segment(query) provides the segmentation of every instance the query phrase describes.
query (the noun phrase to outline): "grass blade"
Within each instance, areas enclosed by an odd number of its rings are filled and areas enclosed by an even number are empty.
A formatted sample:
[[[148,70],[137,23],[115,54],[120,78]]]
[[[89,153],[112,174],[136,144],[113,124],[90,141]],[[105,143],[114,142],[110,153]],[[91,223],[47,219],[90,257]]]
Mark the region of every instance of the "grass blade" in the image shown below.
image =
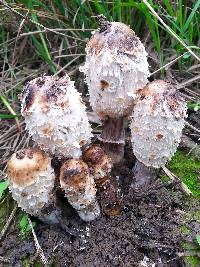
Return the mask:
[[[200,5],[200,0],[196,1],[196,2],[187,20],[184,26],[183,27],[183,31],[186,31],[187,30],[189,26],[192,21],[195,14],[195,13],[199,7]],[[199,15],[200,17],[200,14]]]

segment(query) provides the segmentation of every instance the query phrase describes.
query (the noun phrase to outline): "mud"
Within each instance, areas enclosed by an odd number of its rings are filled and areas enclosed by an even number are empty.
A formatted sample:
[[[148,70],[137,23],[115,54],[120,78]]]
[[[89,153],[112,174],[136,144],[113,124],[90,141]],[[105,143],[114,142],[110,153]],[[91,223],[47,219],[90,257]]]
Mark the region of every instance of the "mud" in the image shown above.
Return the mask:
[[[132,172],[133,158],[128,146],[125,153],[126,160],[115,168],[112,173],[118,180],[122,188],[123,200],[123,207],[122,214],[114,217],[108,217],[102,214],[98,219],[90,223],[86,223],[81,220],[73,209],[65,201],[65,208],[63,212],[64,220],[62,229],[58,227],[45,225],[33,218],[31,219],[37,221],[37,225],[35,229],[38,240],[51,266],[90,267],[108,267],[112,266],[135,267],[151,266],[166,267],[181,267],[185,266],[183,259],[179,256],[183,251],[182,245],[183,237],[181,233],[180,228],[183,222],[183,195],[178,191],[165,185],[158,180],[149,188],[143,188],[141,192],[130,190],[130,185],[133,181]],[[30,259],[31,266],[38,266],[33,264],[38,256],[36,252],[31,233],[28,238],[23,241],[19,236],[19,228],[16,222],[14,223],[0,245],[0,256],[9,262],[5,264],[1,263],[0,266],[24,266],[23,260],[26,258]],[[190,226],[195,229],[194,234],[198,231],[195,220]]]

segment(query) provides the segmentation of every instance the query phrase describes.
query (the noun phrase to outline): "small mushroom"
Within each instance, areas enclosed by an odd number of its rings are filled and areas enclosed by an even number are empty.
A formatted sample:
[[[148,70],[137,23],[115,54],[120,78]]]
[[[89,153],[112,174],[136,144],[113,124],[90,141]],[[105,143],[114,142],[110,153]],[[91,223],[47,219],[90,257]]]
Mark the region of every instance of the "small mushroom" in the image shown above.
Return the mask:
[[[92,145],[84,152],[83,157],[84,161],[87,162],[88,166],[90,167],[90,171],[93,177],[98,189],[100,197],[100,204],[103,211],[106,215],[110,216],[119,215],[121,212],[121,199],[120,188],[115,178],[114,180],[110,173],[112,168],[112,163],[111,161],[103,149],[98,145]]]
[[[130,126],[132,138],[132,143],[133,151],[137,159],[146,166],[149,167],[159,168],[165,165],[168,160],[174,155],[181,140],[182,130],[184,127],[184,120],[186,117],[186,103],[174,86],[166,81],[158,80],[148,84],[139,94],[138,99],[135,105]]]
[[[9,188],[12,194],[13,199],[17,202],[19,207],[23,210],[29,214],[40,218],[42,221],[50,223],[59,223],[58,218],[60,215],[60,210],[56,206],[55,197],[53,193],[55,178],[54,171],[51,166],[51,158],[47,156],[44,152],[39,149],[35,148],[27,148],[13,154],[10,160],[8,161],[7,170],[9,184]]]
[[[96,199],[96,189],[94,180],[92,176],[90,175],[88,165],[80,159],[78,160],[74,159],[70,159],[65,161],[61,168],[60,173],[60,182],[61,188],[65,191],[65,195],[70,203],[74,208],[77,212],[82,220],[87,221],[91,221],[95,219],[100,215],[100,211],[99,206]]]
[[[35,142],[39,145],[41,149],[50,153],[58,157],[66,157],[79,158],[81,155],[81,147],[87,143],[89,143],[92,135],[84,104],[79,93],[78,93],[68,75],[63,76],[65,77],[60,78],[53,76],[43,76],[30,81],[26,86],[23,93],[22,107],[21,112],[25,119],[27,129]]]
[[[149,74],[147,59],[147,54],[143,45],[140,40],[130,28],[124,24],[119,22],[108,22],[100,15],[100,27],[93,35],[87,44],[86,49],[86,60],[85,65],[80,69],[85,73],[87,86],[88,84],[91,105],[94,111],[99,115],[103,122],[103,128],[100,140],[104,142],[106,151],[114,163],[118,162],[122,159],[124,152],[125,135],[124,126],[124,121],[127,116],[131,114],[133,108],[135,96],[138,89],[142,89],[148,82],[147,78]]]

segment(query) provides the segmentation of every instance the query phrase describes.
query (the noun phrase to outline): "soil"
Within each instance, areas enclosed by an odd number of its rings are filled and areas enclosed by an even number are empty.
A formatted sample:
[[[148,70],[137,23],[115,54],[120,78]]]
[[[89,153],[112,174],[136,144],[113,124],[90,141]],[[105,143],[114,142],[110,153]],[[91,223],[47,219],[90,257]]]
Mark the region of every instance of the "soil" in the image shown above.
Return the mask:
[[[130,185],[133,181],[132,173],[133,161],[133,156],[129,147],[127,147],[125,153],[126,160],[120,165],[113,170],[113,176],[117,176],[122,189],[123,201],[123,207],[121,215],[110,218],[102,214],[98,219],[92,222],[88,223],[83,222],[77,215],[75,211],[65,202],[66,209],[62,212],[65,220],[65,230],[58,227],[46,225],[33,218],[31,219],[38,221],[35,229],[38,240],[49,262],[54,266],[87,267],[131,266],[144,267],[148,266],[169,267],[181,267],[185,266],[183,259],[180,256],[183,251],[182,245],[183,237],[181,233],[180,228],[183,223],[183,196],[180,192],[173,188],[168,188],[158,180],[149,188],[143,188],[140,192],[130,188]],[[38,255],[36,252],[32,236],[25,240],[19,239],[19,227],[13,223],[5,238],[0,245],[0,255],[7,263],[0,265],[1,266],[25,266],[22,261],[26,258],[30,259],[30,263],[34,263]],[[192,228],[196,229],[195,221]]]

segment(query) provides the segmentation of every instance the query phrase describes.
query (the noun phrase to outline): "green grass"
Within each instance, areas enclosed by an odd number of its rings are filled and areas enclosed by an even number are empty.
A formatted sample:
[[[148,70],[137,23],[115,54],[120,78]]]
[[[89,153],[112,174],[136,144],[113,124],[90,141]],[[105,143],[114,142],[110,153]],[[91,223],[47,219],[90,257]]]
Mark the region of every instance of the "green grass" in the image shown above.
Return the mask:
[[[167,41],[167,46],[176,50],[178,54],[185,49],[176,41],[157,20],[150,12],[147,6],[141,1],[122,1],[118,0],[112,1],[87,1],[77,0],[64,2],[60,0],[52,1],[46,1],[50,4],[45,5],[43,1],[35,0],[24,1],[22,0],[17,2],[17,11],[28,18],[24,23],[23,32],[30,32],[44,30],[43,26],[52,29],[72,29],[66,32],[66,36],[60,36],[55,33],[54,38],[64,41],[64,53],[68,54],[69,42],[71,38],[83,39],[90,36],[90,31],[74,31],[73,29],[89,29],[97,28],[97,21],[93,16],[103,13],[110,21],[121,21],[131,26],[140,37],[144,38],[143,34],[146,26],[150,32],[152,42],[154,43],[155,49],[158,55],[162,54],[161,47],[161,43]],[[149,2],[160,17],[161,16],[171,29],[183,40],[190,46],[195,46],[200,38],[200,31],[198,26],[200,23],[200,17],[199,12],[200,0],[195,1],[193,4],[189,4],[185,1],[179,0],[177,5],[172,5],[171,1],[165,0],[161,4],[151,0]],[[30,34],[29,39],[39,57],[48,63],[51,72],[55,74],[56,68],[51,55],[51,42],[44,33]],[[2,42],[5,42],[5,36],[6,30],[3,22],[2,33]],[[7,1],[11,8],[16,8],[15,1]],[[17,15],[19,22],[24,18]],[[81,45],[80,49],[85,48]]]
[[[103,14],[111,21],[120,21],[129,25],[144,42],[148,36],[147,46],[151,45],[154,52],[158,59],[157,65],[157,69],[169,62],[169,56],[178,56],[184,53],[185,49],[166,29],[151,13],[146,5],[141,1],[125,0],[127,1],[116,0],[110,1],[84,0],[64,1],[60,0],[50,1],[32,0],[22,0],[16,1],[8,0],[6,5],[1,5],[0,16],[0,21],[1,25],[0,34],[0,59],[7,77],[11,78],[11,83],[7,90],[3,91],[9,102],[13,100],[13,96],[22,91],[22,84],[27,80],[25,78],[29,76],[19,64],[23,65],[27,68],[32,68],[36,75],[43,73],[55,74],[64,66],[69,66],[64,70],[69,71],[75,69],[85,58],[81,57],[76,60],[72,61],[74,58],[73,54],[80,54],[84,53],[86,41],[91,35],[91,29],[97,28],[98,24],[95,16],[98,14]],[[198,45],[200,38],[200,0],[192,2],[184,0],[175,1],[163,0],[165,1],[154,1],[150,0],[148,1],[156,12],[165,22],[179,37],[183,41],[190,47],[195,47],[195,53],[199,54]],[[180,71],[184,71],[194,64],[194,59],[189,53],[187,56],[180,58],[174,67]],[[17,53],[24,41],[24,46],[25,56],[21,55]],[[71,57],[66,57],[58,58],[59,55],[68,55],[71,54]],[[15,57],[10,53],[15,49]],[[13,62],[13,58],[17,59],[18,63]],[[164,70],[162,70],[161,77],[164,77]],[[24,81],[17,80],[22,76]],[[28,34],[22,38],[20,34]],[[43,70],[40,72],[41,65]],[[4,114],[0,117],[5,118]]]

